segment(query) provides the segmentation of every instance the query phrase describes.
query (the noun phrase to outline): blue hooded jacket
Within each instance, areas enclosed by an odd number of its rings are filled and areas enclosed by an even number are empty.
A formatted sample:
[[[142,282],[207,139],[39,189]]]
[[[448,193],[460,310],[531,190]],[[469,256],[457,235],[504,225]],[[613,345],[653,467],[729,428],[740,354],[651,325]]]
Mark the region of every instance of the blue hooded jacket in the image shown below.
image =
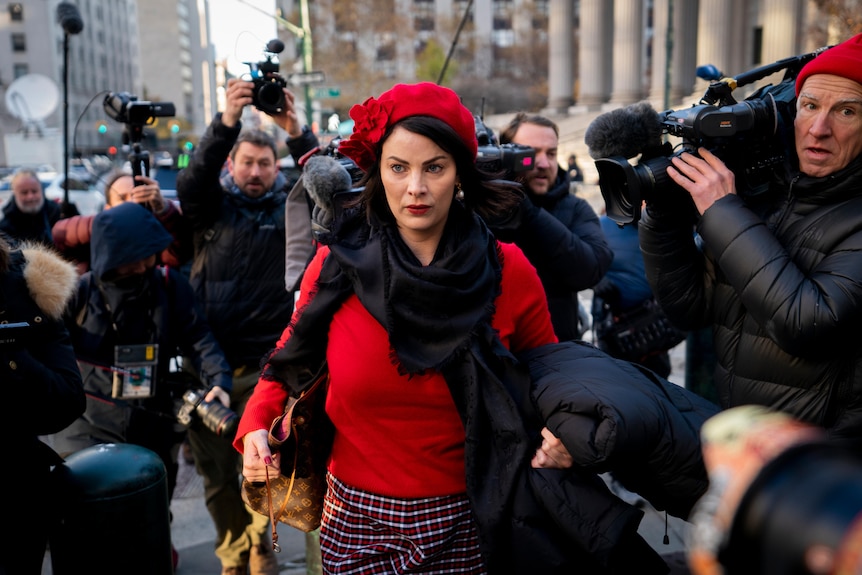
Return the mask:
[[[93,221],[90,247],[91,251],[91,269],[98,279],[105,280],[107,274],[122,265],[134,263],[160,253],[172,243],[173,238],[150,210],[136,203],[126,202],[97,214]]]

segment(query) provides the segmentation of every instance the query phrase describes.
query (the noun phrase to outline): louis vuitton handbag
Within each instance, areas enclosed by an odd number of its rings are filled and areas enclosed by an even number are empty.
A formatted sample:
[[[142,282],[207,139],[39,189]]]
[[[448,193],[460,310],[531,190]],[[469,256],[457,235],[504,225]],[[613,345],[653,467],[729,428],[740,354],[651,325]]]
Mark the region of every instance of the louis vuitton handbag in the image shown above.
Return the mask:
[[[311,386],[297,398],[291,397],[287,402],[284,413],[275,419],[270,427],[269,442],[272,451],[280,453],[281,473],[275,477],[267,476],[265,483],[243,480],[241,490],[243,501],[256,512],[269,516],[272,524],[273,551],[280,552],[277,541],[276,522],[281,522],[305,532],[314,531],[320,524],[326,487],[325,475],[327,462],[333,439],[333,428],[324,410],[328,378],[328,372],[324,371]]]

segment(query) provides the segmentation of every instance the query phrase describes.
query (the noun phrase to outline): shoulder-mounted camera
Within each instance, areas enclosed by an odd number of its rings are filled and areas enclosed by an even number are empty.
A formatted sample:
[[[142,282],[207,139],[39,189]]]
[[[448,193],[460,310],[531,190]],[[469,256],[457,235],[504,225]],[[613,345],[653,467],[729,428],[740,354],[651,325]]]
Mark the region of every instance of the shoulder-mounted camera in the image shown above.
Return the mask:
[[[698,76],[712,81],[698,104],[687,108],[659,113],[641,103],[603,114],[592,122],[584,136],[598,171],[600,188],[610,218],[620,225],[638,222],[643,201],[650,202],[657,199],[672,202],[678,199],[670,194],[680,189],[666,173],[672,158],[685,152],[694,153],[702,146],[719,157],[736,176],[737,193],[743,197],[752,197],[765,193],[775,172],[786,169],[792,152],[795,111],[795,80],[804,65],[819,54],[822,50],[792,57],[742,73],[735,77],[725,77],[712,66],[699,67]],[[786,72],[781,82],[764,86],[742,101],[736,102],[732,90],[780,71]],[[660,143],[662,134],[682,138],[676,151],[669,142]],[[637,164],[629,164],[628,159],[640,155]]]

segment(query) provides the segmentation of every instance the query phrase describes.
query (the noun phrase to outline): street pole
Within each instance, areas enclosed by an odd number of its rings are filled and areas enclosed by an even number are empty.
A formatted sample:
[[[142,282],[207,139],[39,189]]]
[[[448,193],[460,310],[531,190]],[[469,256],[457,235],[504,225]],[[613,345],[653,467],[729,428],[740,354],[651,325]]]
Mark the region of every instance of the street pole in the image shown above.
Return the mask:
[[[303,67],[303,72],[308,73],[312,71],[312,41],[310,27],[310,20],[308,10],[308,0],[300,0],[300,25],[303,31],[301,38],[301,47]],[[313,122],[313,111],[311,95],[311,86],[307,82],[304,86],[304,94],[306,110],[306,122],[310,127]]]

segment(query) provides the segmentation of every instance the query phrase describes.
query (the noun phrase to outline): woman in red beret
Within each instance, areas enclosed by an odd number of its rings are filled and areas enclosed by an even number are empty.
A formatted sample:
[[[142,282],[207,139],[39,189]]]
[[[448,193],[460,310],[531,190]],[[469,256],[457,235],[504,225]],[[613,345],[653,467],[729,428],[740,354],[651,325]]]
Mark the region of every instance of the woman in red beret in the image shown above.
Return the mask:
[[[366,172],[355,216],[342,223],[306,269],[294,317],[269,357],[243,416],[234,445],[243,453],[243,476],[257,483],[280,472],[279,455],[268,446],[268,430],[291,396],[297,396],[312,383],[306,375],[329,370],[325,412],[335,429],[326,473],[328,490],[319,534],[325,573],[501,573],[511,569],[508,530],[514,488],[529,467],[568,467],[572,461],[557,439],[530,419],[529,380],[517,368],[512,354],[556,341],[542,287],[535,271],[517,246],[497,242],[480,218],[511,210],[521,198],[519,189],[479,171],[475,163],[477,151],[474,118],[452,90],[429,83],[398,86],[351,109],[355,132],[339,149]]]

